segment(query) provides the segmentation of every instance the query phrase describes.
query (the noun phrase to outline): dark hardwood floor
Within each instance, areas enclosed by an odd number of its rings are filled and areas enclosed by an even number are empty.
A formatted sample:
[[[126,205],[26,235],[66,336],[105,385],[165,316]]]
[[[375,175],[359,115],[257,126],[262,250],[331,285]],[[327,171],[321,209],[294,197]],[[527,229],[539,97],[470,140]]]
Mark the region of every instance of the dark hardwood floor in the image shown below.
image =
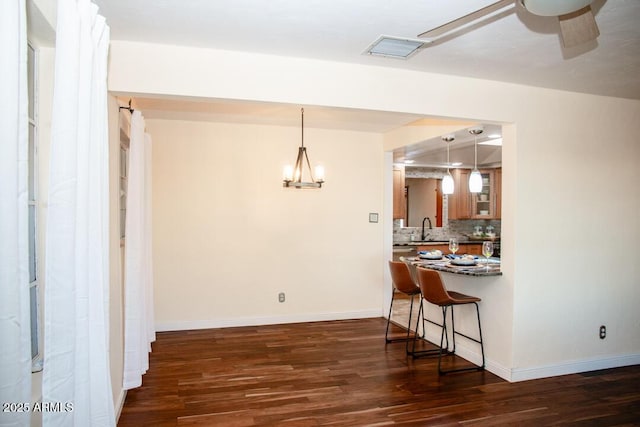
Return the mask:
[[[635,366],[510,384],[488,372],[471,372],[438,376],[436,366],[437,358],[410,359],[405,356],[404,343],[384,344],[385,319],[372,319],[159,333],[150,358],[150,369],[143,379],[143,386],[128,392],[118,426],[126,426],[362,426],[407,425],[413,426],[502,425],[529,426],[572,425],[587,426],[625,426],[640,425],[640,366]],[[468,363],[460,358],[455,364]]]

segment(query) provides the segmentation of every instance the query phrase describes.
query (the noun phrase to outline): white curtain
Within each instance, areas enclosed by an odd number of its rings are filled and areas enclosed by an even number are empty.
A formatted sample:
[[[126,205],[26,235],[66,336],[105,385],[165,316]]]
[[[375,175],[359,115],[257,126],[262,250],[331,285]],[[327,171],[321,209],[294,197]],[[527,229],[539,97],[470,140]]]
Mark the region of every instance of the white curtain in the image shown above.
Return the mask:
[[[43,411],[43,424],[47,426],[115,426],[115,420],[108,357],[108,286],[109,282],[108,209],[108,144],[106,76],[109,29],[103,17],[97,14],[97,7],[88,0],[58,0],[52,128],[46,245],[43,403],[59,405],[60,411]]]
[[[137,110],[132,113],[131,123],[126,218],[124,300],[125,320],[124,369],[123,388],[128,389],[139,387],[142,383],[142,376],[149,367],[148,354],[151,350],[151,342],[155,341],[155,333],[153,303],[152,246],[151,235],[152,231],[151,200],[152,183],[151,178],[151,153],[152,147],[150,135],[145,134],[145,123],[141,113]]]
[[[2,0],[0,4],[0,50],[2,57],[0,64],[0,148],[0,402],[31,403],[31,370],[28,257],[28,201],[27,184],[28,170],[27,49],[25,7],[25,0]],[[29,413],[0,411],[0,426],[21,426],[29,424]]]

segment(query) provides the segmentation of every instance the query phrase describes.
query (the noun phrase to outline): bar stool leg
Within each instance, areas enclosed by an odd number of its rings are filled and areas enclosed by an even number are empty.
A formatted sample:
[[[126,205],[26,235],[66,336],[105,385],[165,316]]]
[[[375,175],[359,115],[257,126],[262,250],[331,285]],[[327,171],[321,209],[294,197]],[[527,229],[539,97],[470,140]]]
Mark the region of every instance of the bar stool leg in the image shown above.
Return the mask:
[[[456,347],[455,344],[455,335],[457,334],[477,343],[480,344],[482,359],[482,364],[478,366],[469,367],[456,369],[444,370],[441,369],[441,352],[438,361],[438,372],[443,375],[449,373],[469,371],[483,371],[485,368],[485,357],[484,353],[482,332],[479,311],[479,307],[476,301],[472,303],[475,305],[477,315],[479,335],[479,340],[459,332],[455,332],[454,309],[453,304],[451,307],[453,350],[450,354],[455,354]],[[443,313],[444,319],[443,324],[446,324],[446,314],[448,306],[443,306]],[[441,346],[442,344],[442,336],[441,338]]]
[[[395,298],[396,290],[394,289],[392,294],[392,298],[390,306],[385,334],[385,339],[386,343],[390,343],[403,341],[407,342],[405,348],[408,355],[408,343],[411,338],[411,329],[410,329],[412,317],[415,295],[411,295],[409,315],[408,323],[406,329],[407,333],[405,338],[389,338],[388,334],[391,321],[391,317],[392,313],[393,305]]]
[[[475,301],[474,304],[476,308],[478,324],[479,334],[479,338],[481,350],[482,360],[482,364],[481,368],[484,369],[485,367],[485,357],[483,345],[483,341],[481,325],[480,319],[479,308],[478,304]]]
[[[407,355],[411,354],[414,358],[416,353],[415,348],[417,339],[417,335],[418,327],[421,315],[424,319],[423,308],[423,303],[422,298],[420,298],[420,302],[418,314],[416,320],[416,327],[413,339],[412,349],[410,352],[408,348],[408,343],[407,341],[406,351]]]
[[[453,348],[452,353],[454,353],[455,355],[456,350],[455,333],[456,335],[455,328],[454,310],[454,306],[451,306],[451,316],[452,330],[452,334]]]
[[[445,334],[447,337],[447,351],[448,349],[448,336],[446,328],[447,306],[442,306],[443,320],[443,326],[441,334],[440,346],[438,356],[438,371],[441,375],[443,372],[441,368],[441,364]],[[455,348],[455,335],[454,337],[454,350]]]
[[[414,295],[411,295],[411,300],[410,304],[409,317],[407,325],[407,333],[405,343],[405,348],[406,354],[409,354],[408,349],[408,344],[410,339],[410,335],[411,329],[410,330],[412,315],[414,300]],[[417,328],[414,334],[414,340],[417,333]]]
[[[420,308],[416,322],[416,335],[414,335],[413,346],[412,351],[409,353],[415,358],[439,354],[442,353],[443,343],[446,343],[446,349],[445,354],[449,354],[448,348],[449,346],[448,335],[446,332],[446,325],[443,321],[442,325],[435,322],[425,317],[425,310],[422,297],[421,296]],[[422,338],[424,338],[426,333],[425,323],[428,322],[433,324],[442,328],[442,331],[444,335],[444,340],[441,334],[441,340],[439,348],[427,350],[417,351],[415,349],[415,345],[417,338],[418,323],[420,320],[420,315],[422,315],[422,325],[423,329]]]
[[[389,312],[387,320],[386,330],[385,335],[385,339],[386,343],[389,343],[393,341],[388,338],[388,333],[391,320],[392,310],[396,292],[395,287],[392,291],[392,297],[390,305]]]

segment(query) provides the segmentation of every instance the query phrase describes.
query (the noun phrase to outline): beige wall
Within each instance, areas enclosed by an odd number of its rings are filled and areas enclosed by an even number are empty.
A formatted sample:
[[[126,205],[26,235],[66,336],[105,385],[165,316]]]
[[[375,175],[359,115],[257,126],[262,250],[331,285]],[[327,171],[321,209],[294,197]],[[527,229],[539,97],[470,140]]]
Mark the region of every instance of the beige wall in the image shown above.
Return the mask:
[[[446,278],[451,287],[481,296],[489,368],[505,378],[517,380],[640,362],[638,268],[632,259],[639,234],[640,192],[636,191],[639,177],[640,102],[411,71],[244,53],[121,42],[112,43],[109,88],[116,93],[244,99],[370,109],[504,123],[502,252],[504,276],[492,279]],[[250,268],[235,276],[238,256],[254,257],[254,245],[262,252],[271,240],[291,238],[274,211],[284,214],[304,212],[310,224],[325,224],[330,232],[318,234],[298,248],[313,254],[313,261],[302,261],[302,266],[328,269],[346,265],[341,257],[351,257],[350,273],[361,282],[384,275],[385,284],[366,284],[388,298],[390,285],[384,262],[390,255],[390,160],[387,154],[383,164],[378,156],[357,164],[385,183],[367,182],[367,200],[384,208],[384,225],[364,235],[373,242],[387,242],[384,248],[363,243],[361,230],[352,234],[333,232],[342,222],[326,218],[329,209],[338,210],[348,224],[358,225],[374,207],[347,202],[330,187],[315,194],[278,192],[280,169],[272,156],[290,154],[282,152],[281,141],[296,139],[269,138],[258,149],[269,159],[265,162],[250,160],[249,165],[265,164],[267,169],[246,171],[264,179],[264,199],[245,182],[232,180],[250,141],[254,140],[253,126],[237,130],[236,147],[213,140],[207,146],[183,124],[149,123],[161,153],[169,144],[180,189],[193,197],[157,207],[169,210],[175,223],[185,215],[206,227],[199,231],[206,236],[225,236],[229,253],[209,246],[191,229],[169,223],[164,212],[154,226],[154,236],[167,244],[156,242],[157,308],[159,315],[174,326],[199,320],[214,302],[205,299],[221,298],[231,306],[230,291],[221,295],[210,290],[238,284],[256,310],[251,316],[263,317],[275,309],[293,310],[294,306],[277,306],[274,294],[285,284],[287,292],[299,292],[301,278],[317,272],[280,259],[281,254],[269,255],[281,272],[257,282]],[[338,162],[341,147],[333,146],[323,155],[329,183],[342,186],[355,165]],[[295,294],[295,313],[326,313],[332,295]],[[193,194],[188,185],[207,177],[200,172],[207,165],[216,175],[204,194]],[[218,228],[237,221],[247,245],[233,244],[229,233]],[[156,191],[179,192],[169,170],[155,183]],[[253,238],[263,211],[266,229],[273,230],[266,240]],[[169,318],[169,303],[192,309],[178,318]],[[212,192],[231,204],[217,213],[209,196]],[[600,324],[608,325],[608,339],[599,341],[596,333]],[[210,167],[214,154],[229,156],[224,163],[215,159],[216,168]],[[166,266],[158,263],[173,257],[183,264]],[[202,275],[202,266],[192,260],[207,261],[211,267]],[[296,197],[309,198],[304,211]],[[322,272],[320,277],[341,276],[339,272]],[[188,139],[174,131],[184,125]],[[208,257],[197,252],[202,246],[211,251]],[[305,232],[303,225],[293,214],[291,219]],[[215,221],[203,217],[211,212],[216,212]],[[229,316],[232,310],[224,308],[218,314]],[[332,248],[350,247],[337,255]],[[370,251],[366,262],[360,249]],[[383,144],[383,151],[398,145]],[[165,165],[170,159],[153,159]],[[278,250],[289,246],[276,242]],[[611,179],[618,184],[612,191]]]
[[[153,138],[153,236],[156,318],[158,330],[167,330],[375,316],[382,316],[382,223],[368,223],[370,212],[382,213],[383,158],[381,136],[370,133],[305,129],[305,141],[311,161],[326,164],[327,181],[321,190],[299,190],[282,188],[282,166],[294,162],[300,142],[300,127],[256,126],[163,120],[147,120],[147,129]],[[286,302],[278,303],[279,292],[285,292]]]

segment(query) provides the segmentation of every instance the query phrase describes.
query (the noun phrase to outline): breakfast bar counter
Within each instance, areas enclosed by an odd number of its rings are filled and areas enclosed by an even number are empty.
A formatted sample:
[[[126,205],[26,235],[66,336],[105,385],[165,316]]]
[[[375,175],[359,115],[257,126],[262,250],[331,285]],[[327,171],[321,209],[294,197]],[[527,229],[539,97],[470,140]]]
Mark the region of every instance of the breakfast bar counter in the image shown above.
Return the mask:
[[[418,257],[408,257],[404,259],[416,267],[422,267],[443,272],[469,276],[483,277],[490,276],[499,276],[503,274],[500,268],[500,259],[496,258],[489,258],[488,263],[483,259],[479,259],[476,265],[453,265],[448,258],[444,257],[439,260],[429,260]]]

